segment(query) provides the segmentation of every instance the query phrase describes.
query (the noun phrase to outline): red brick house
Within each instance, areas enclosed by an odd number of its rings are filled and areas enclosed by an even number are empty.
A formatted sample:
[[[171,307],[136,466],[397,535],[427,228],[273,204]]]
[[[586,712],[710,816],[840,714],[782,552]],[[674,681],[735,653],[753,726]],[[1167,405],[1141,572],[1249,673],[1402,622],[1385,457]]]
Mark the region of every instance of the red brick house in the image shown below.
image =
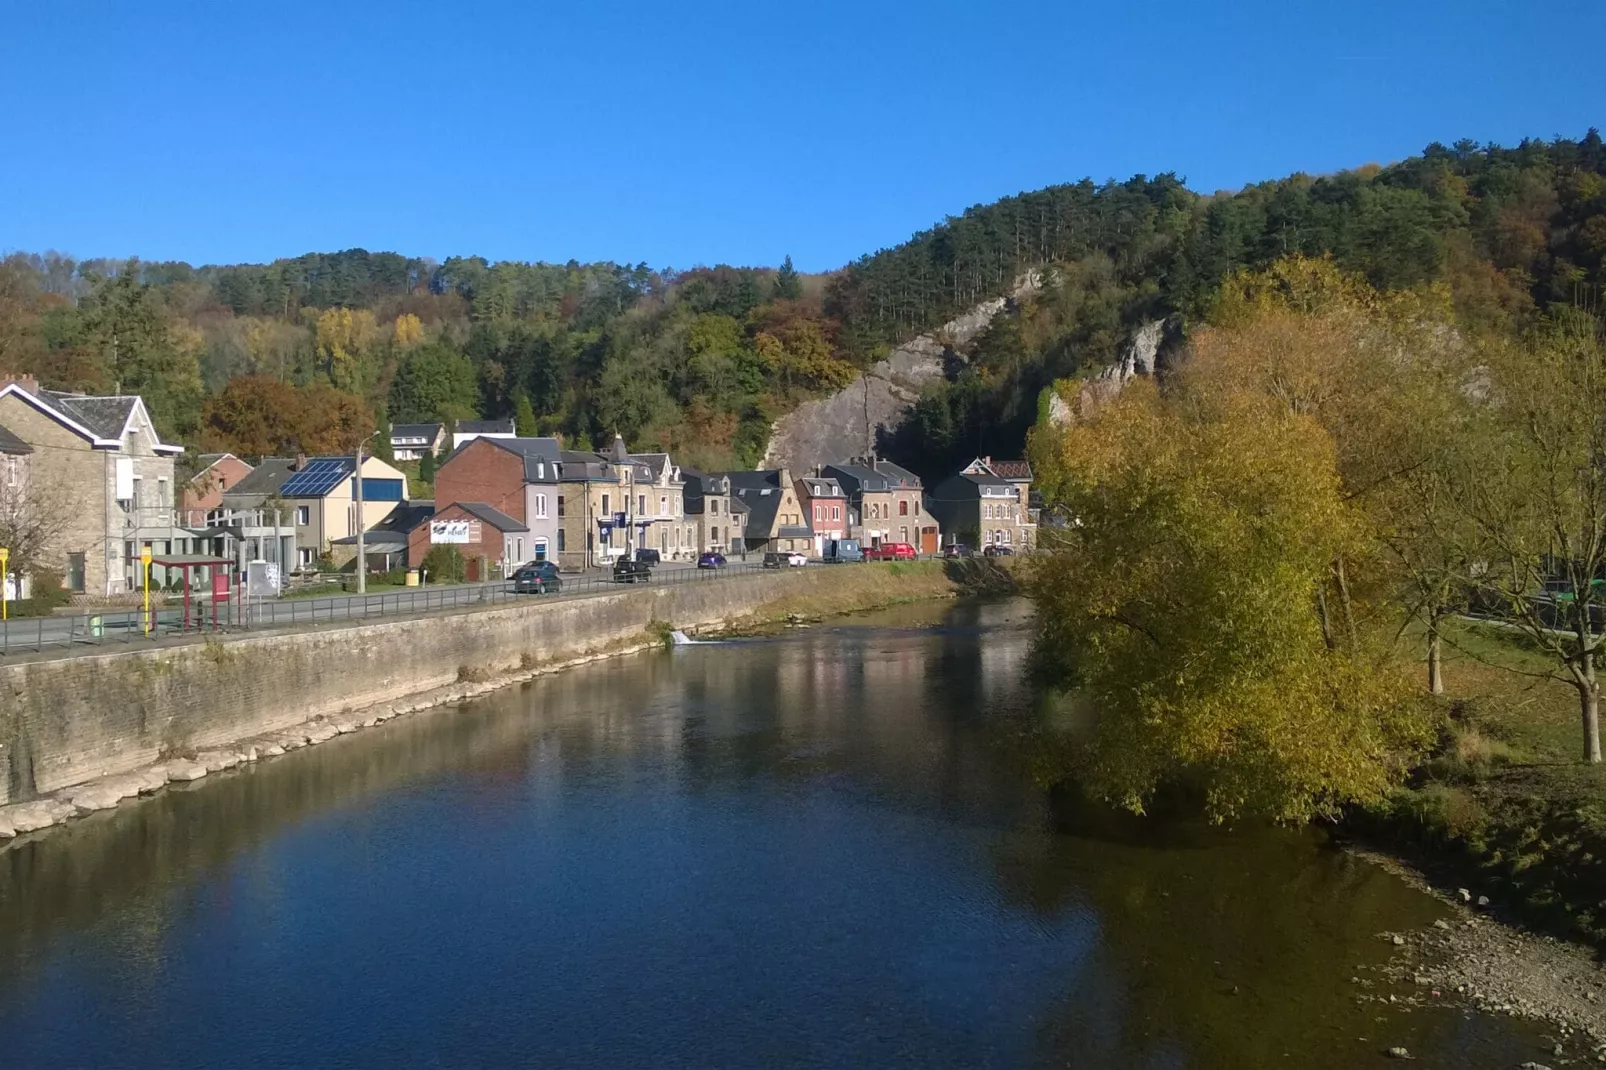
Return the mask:
[[[467,564],[467,580],[477,582],[511,574],[514,568],[527,560],[529,529],[524,523],[482,502],[457,502],[439,508],[429,520],[419,524],[408,533],[407,556],[409,567],[418,567],[433,546],[445,544],[454,546],[463,556]]]
[[[182,513],[181,522],[189,528],[206,527],[208,514],[223,508],[223,493],[253,472],[253,466],[230,453],[202,455],[199,459],[205,466],[184,486],[181,504]]]
[[[556,439],[481,437],[464,442],[437,470],[434,484],[436,509],[443,514],[452,504],[465,503],[489,508],[524,526],[516,537],[523,547],[519,560],[556,560],[559,536],[561,458]],[[427,547],[416,556],[409,550],[409,567],[416,567]]]
[[[798,498],[803,510],[804,520],[813,532],[813,552],[817,557],[823,554],[825,541],[848,538],[850,522],[848,498],[839,481],[816,470],[814,474],[804,476],[794,481]]]

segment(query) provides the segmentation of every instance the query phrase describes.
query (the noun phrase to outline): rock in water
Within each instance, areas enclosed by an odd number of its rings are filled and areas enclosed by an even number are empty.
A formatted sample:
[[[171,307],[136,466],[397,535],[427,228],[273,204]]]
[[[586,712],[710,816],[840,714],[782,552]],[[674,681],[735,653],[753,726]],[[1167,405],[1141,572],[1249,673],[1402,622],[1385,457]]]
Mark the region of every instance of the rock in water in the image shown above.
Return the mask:
[[[1412,1058],[1407,1048],[1400,1046],[1387,1048],[1385,1053],[1388,1057],[1396,1059],[1408,1060]]]

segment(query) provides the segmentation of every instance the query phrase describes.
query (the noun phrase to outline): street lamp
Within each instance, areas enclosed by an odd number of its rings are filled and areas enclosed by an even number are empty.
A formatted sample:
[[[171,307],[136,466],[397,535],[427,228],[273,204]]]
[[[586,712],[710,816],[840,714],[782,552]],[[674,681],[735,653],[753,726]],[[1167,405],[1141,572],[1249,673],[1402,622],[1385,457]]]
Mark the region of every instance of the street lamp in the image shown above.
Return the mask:
[[[358,441],[355,452],[354,497],[356,539],[356,560],[357,594],[366,594],[365,524],[363,512],[362,479],[363,448],[367,441],[377,436],[382,431],[376,430]]]

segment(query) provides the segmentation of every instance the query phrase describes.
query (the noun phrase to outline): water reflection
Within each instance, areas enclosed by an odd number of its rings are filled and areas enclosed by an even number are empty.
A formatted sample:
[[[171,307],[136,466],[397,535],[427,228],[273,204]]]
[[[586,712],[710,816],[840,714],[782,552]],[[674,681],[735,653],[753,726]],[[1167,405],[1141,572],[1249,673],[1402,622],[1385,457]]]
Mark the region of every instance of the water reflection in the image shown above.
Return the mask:
[[[1426,1066],[1515,1065],[1539,1051],[1535,1034],[1453,1012],[1378,1013],[1355,1005],[1349,975],[1381,954],[1376,931],[1429,921],[1432,905],[1381,874],[1300,836],[1139,826],[1102,814],[1074,815],[1060,832],[998,731],[1027,706],[1025,607],[965,603],[930,621],[902,612],[843,626],[589,666],[447,713],[414,717],[96,817],[0,854],[0,1048],[10,1065],[422,1065],[1346,1067],[1372,1064],[1385,1044],[1407,1044]]]

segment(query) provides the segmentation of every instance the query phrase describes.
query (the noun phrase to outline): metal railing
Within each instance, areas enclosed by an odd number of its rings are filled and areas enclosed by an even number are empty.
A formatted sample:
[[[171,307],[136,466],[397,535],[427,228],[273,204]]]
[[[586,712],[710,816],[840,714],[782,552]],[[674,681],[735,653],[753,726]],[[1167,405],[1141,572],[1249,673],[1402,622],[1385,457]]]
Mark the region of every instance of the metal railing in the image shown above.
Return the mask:
[[[765,572],[761,556],[715,569],[687,567],[654,567],[648,579],[633,584],[614,580],[611,571],[597,570],[575,574],[560,574],[561,590],[542,594],[516,593],[513,579],[500,579],[484,583],[395,589],[363,595],[309,596],[218,602],[215,610],[210,596],[197,595],[186,614],[185,606],[168,604],[152,608],[149,616],[140,608],[16,619],[0,623],[0,656],[65,648],[90,648],[111,644],[126,644],[182,636],[222,634],[257,629],[310,626],[341,621],[413,616],[509,603],[536,604],[616,593],[636,585],[658,586],[703,583]]]

